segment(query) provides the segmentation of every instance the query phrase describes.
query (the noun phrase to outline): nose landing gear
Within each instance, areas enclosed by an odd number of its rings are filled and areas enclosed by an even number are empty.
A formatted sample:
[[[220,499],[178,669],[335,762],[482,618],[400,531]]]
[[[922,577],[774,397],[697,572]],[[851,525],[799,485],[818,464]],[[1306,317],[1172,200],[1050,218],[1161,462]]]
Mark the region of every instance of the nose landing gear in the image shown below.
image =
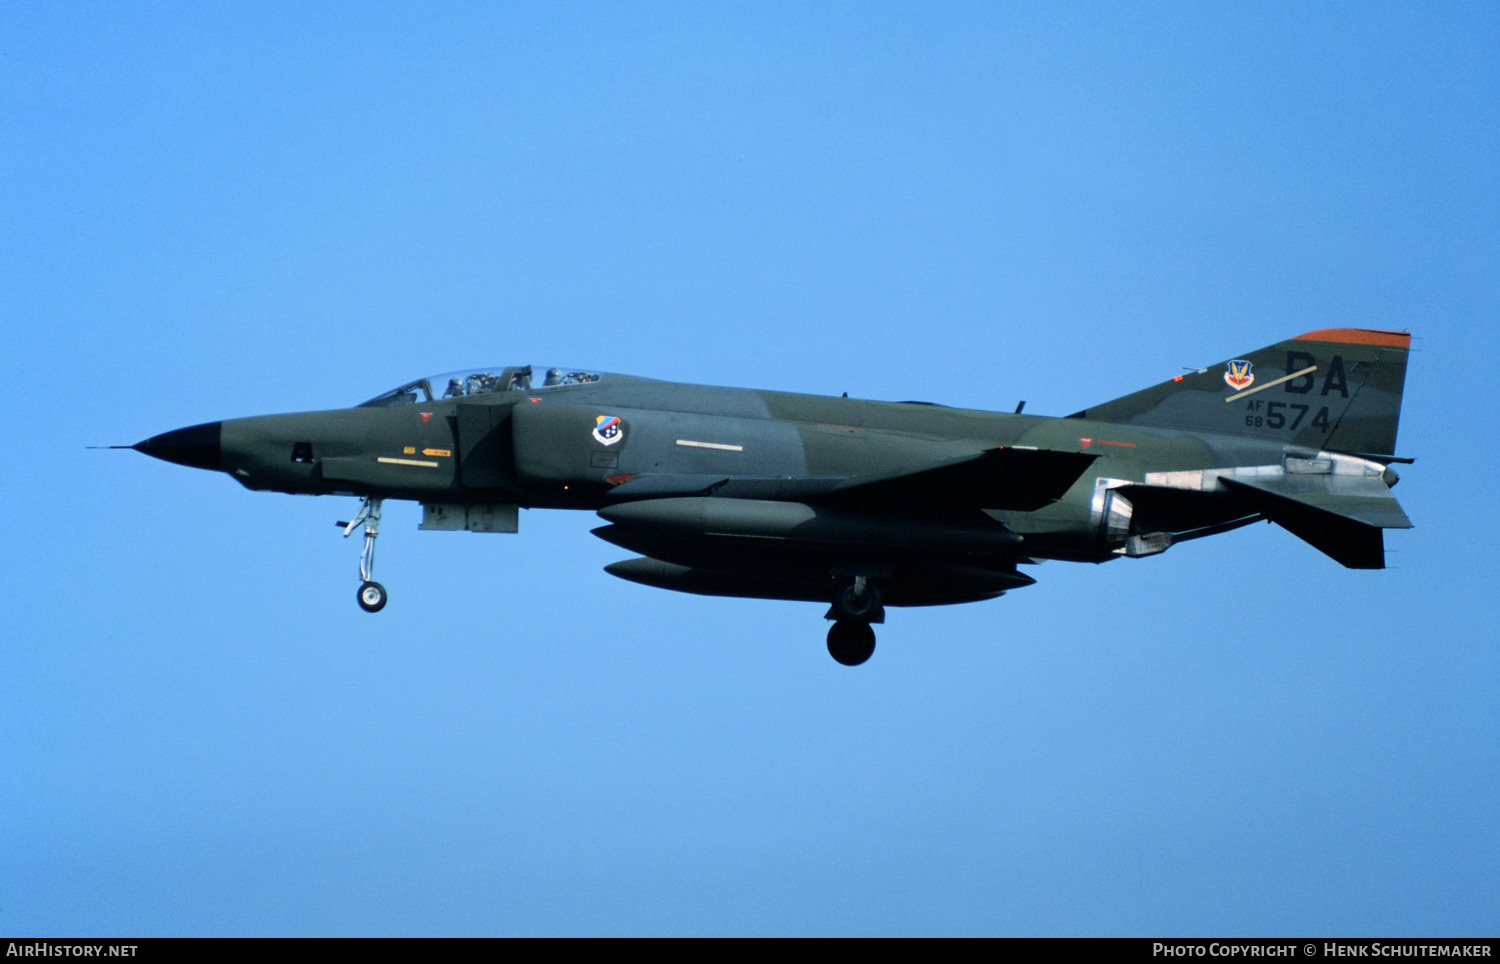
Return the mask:
[[[361,608],[367,612],[373,613],[377,612],[385,606],[388,598],[387,592],[380,583],[372,581],[364,581],[359,588],[357,599]]]
[[[373,570],[375,551],[375,541],[378,536],[382,499],[374,497],[365,497],[361,502],[360,510],[350,522],[340,523],[344,528],[344,537],[348,538],[359,525],[363,522],[365,539],[360,558],[359,570],[362,581],[357,594],[358,605],[365,611],[372,613],[380,611],[388,601],[387,591],[380,583],[373,581]]]

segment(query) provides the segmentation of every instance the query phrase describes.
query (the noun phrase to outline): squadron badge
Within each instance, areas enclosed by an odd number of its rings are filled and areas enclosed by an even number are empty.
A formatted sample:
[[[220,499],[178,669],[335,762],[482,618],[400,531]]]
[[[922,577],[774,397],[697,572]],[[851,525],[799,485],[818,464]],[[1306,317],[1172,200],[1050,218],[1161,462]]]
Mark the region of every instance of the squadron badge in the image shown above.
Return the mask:
[[[1252,363],[1246,360],[1233,360],[1228,363],[1224,378],[1225,382],[1232,388],[1239,391],[1249,387],[1254,381],[1255,377],[1252,373]]]
[[[619,442],[623,437],[623,426],[620,418],[616,416],[598,415],[592,435],[602,445],[609,446]]]

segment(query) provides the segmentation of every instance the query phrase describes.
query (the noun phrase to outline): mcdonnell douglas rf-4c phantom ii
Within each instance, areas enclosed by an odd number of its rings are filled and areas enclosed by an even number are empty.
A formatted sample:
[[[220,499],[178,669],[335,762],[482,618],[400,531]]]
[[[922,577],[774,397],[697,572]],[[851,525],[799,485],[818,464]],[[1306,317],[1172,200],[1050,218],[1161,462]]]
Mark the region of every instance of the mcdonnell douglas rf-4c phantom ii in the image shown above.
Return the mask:
[[[1383,529],[1411,527],[1389,488],[1397,481],[1394,450],[1410,337],[1407,333],[1333,328],[1311,332],[1061,418],[964,410],[916,402],[885,402],[691,385],[576,369],[486,368],[418,379],[350,409],[223,420],[159,434],[130,447],[173,463],[222,471],[252,490],[359,496],[362,504],[343,534],[364,528],[358,603],[372,613],[386,605],[387,591],[372,579],[382,500],[407,499],[424,504],[423,529],[516,532],[520,507],[594,510],[607,523],[593,533],[639,556],[606,566],[607,573],[645,585],[705,595],[810,601],[829,604],[828,651],[842,664],[868,660],[887,606],[939,605],[989,599],[1035,582],[1020,567],[1047,559],[1093,562],[1158,554],[1174,544],[1269,519],[1349,568],[1383,568]]]

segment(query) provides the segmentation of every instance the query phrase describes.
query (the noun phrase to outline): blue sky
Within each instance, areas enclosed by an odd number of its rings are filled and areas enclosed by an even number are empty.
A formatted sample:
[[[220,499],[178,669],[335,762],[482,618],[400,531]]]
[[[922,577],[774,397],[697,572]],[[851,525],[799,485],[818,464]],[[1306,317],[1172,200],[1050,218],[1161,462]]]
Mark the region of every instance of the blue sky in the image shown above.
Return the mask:
[[[11,407],[0,628],[0,931],[16,934],[786,934],[1495,935],[1500,904],[1493,480],[1500,212],[1500,13],[1493,4],[708,4],[180,5],[17,2],[0,6],[0,277]],[[821,606],[679,596],[612,580],[600,567],[626,554],[590,536],[592,514],[525,512],[519,536],[416,532],[417,507],[388,504],[377,572],[393,601],[374,618],[354,606],[358,545],[337,536],[354,500],[250,494],[224,477],[85,445],[120,444],[209,419],[350,405],[418,375],[489,363],[572,364],[688,381],[1063,414],[1302,331],[1327,327],[1409,329],[1415,336],[1398,451],[1418,458],[1396,491],[1418,528],[1389,536],[1390,570],[1348,572],[1275,527],[1260,526],[1102,567],[1047,563],[1036,586],[981,605],[892,611],[872,662],[851,672],[827,658]]]

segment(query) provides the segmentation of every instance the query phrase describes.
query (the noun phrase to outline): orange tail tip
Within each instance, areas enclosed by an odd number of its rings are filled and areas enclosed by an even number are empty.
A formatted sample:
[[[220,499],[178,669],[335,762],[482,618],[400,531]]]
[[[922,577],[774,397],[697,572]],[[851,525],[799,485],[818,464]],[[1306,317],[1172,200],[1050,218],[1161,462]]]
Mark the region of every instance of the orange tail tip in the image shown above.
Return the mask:
[[[1371,345],[1397,348],[1410,349],[1411,333],[1365,329],[1339,328],[1313,331],[1294,337],[1293,341],[1314,341],[1330,343]]]

